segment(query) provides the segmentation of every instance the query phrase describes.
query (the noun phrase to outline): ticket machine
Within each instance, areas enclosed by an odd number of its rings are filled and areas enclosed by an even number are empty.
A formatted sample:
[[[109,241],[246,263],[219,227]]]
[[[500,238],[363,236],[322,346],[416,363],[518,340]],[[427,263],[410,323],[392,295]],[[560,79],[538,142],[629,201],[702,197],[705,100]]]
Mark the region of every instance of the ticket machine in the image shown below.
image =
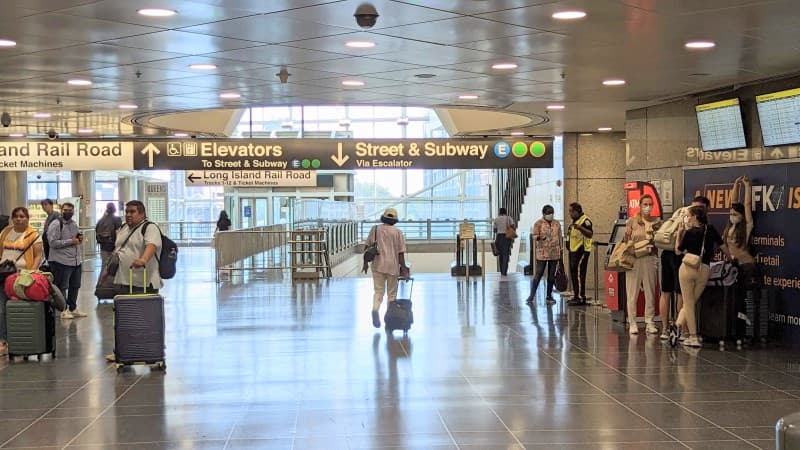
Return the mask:
[[[647,194],[654,198],[653,216],[661,217],[663,209],[659,195],[654,186],[650,183],[637,181],[624,184],[627,201],[627,213],[624,218],[620,213],[620,218],[614,222],[606,254],[605,265],[607,269],[609,259],[616,245],[624,239],[627,218],[637,214],[639,210],[639,202],[641,197]],[[625,323],[627,318],[626,272],[606,269],[604,273],[604,283],[606,298],[606,306],[611,312],[612,320]],[[637,318],[644,319],[645,299],[644,292],[640,289],[637,301]],[[659,314],[658,308],[659,304],[660,289],[659,285],[660,273],[657,279],[655,297],[656,316]]]

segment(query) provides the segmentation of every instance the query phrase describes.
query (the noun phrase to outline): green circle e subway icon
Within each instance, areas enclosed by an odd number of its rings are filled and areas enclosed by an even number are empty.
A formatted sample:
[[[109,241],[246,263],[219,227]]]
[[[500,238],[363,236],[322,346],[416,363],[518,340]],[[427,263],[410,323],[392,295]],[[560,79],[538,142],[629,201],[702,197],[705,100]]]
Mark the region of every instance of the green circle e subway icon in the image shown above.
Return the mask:
[[[533,157],[540,158],[545,155],[546,151],[546,145],[542,142],[538,141],[534,141],[534,142],[530,144],[530,153]]]
[[[517,158],[523,158],[529,155],[535,158],[542,158],[546,153],[546,144],[540,141],[534,141],[529,144],[526,142],[519,141],[513,143],[511,146],[511,153]]]

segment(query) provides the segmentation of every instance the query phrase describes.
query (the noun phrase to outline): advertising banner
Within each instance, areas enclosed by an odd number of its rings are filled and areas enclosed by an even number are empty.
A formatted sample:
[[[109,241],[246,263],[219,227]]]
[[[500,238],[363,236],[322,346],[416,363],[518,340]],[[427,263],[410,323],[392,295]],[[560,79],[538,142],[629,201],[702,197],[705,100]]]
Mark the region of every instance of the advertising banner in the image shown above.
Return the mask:
[[[770,303],[770,321],[784,342],[800,344],[800,253],[800,234],[796,233],[796,225],[800,219],[800,178],[796,174],[800,173],[800,163],[777,164],[685,170],[684,204],[690,203],[695,196],[704,195],[711,200],[710,222],[722,233],[728,220],[731,200],[729,196],[733,181],[744,174],[752,180],[752,205],[754,218],[753,251],[763,273],[764,286],[767,290]]]

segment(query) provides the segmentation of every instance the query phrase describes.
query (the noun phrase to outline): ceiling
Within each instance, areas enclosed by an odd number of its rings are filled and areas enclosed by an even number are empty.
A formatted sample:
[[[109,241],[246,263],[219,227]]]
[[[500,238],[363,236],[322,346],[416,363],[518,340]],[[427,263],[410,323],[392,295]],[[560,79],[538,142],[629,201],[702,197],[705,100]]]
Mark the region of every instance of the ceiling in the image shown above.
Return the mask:
[[[361,0],[153,0],[147,6],[175,9],[179,14],[169,18],[149,18],[136,13],[143,3],[123,0],[4,0],[0,39],[16,40],[17,46],[0,48],[0,108],[12,114],[12,126],[0,132],[40,133],[52,128],[71,134],[84,127],[106,135],[159,133],[130,125],[132,111],[118,109],[123,102],[138,105],[135,115],[149,116],[178,111],[284,104],[330,104],[473,105],[548,116],[545,105],[560,101],[567,109],[548,113],[551,121],[526,130],[540,134],[591,130],[606,126],[623,129],[625,111],[670,97],[792,72],[800,68],[800,42],[795,31],[800,15],[795,0],[565,0],[372,0],[380,15],[376,26],[366,32],[357,26],[352,15]],[[573,21],[554,21],[552,13],[567,9],[583,9],[588,17]],[[690,39],[712,39],[718,46],[708,51],[687,51],[683,44]],[[375,41],[375,48],[355,49],[343,45],[349,40]],[[201,72],[188,68],[191,63],[216,63],[216,71]],[[519,68],[505,72],[491,69],[492,63],[515,62]],[[625,78],[625,87],[603,87],[604,78]],[[94,82],[90,87],[69,86],[67,79],[84,78]],[[354,78],[365,83],[363,87],[345,88],[340,82]],[[276,75],[284,65],[291,75],[284,85]],[[240,99],[222,100],[220,92],[240,92]],[[51,119],[33,119],[33,112],[50,112]],[[478,100],[458,100],[463,93],[479,95]],[[417,78],[417,74],[434,74],[433,78]]]

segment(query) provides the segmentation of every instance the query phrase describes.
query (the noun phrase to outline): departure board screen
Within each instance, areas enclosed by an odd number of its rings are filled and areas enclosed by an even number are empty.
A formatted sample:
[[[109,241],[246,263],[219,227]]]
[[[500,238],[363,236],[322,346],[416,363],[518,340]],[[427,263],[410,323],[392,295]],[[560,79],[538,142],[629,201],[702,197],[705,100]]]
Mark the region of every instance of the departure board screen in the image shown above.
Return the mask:
[[[757,106],[762,133],[764,146],[775,146],[789,144],[800,143],[800,88],[756,96]]]
[[[737,98],[712,103],[696,105],[696,110],[702,149],[708,151],[735,149],[746,147],[746,143],[740,106]]]

